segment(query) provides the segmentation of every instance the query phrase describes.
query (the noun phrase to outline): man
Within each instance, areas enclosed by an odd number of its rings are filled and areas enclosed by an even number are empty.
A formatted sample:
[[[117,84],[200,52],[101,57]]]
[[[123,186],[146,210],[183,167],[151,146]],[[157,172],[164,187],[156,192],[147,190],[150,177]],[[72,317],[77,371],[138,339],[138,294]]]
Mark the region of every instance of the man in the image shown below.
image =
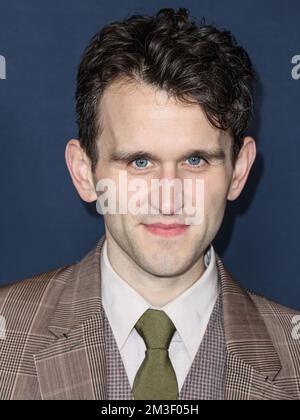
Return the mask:
[[[122,22],[114,22],[97,33],[85,51],[79,68],[76,99],[80,140],[71,139],[66,146],[66,162],[74,184],[81,198],[87,202],[97,201],[98,209],[104,214],[105,234],[96,246],[79,263],[54,270],[0,289],[0,313],[5,323],[5,337],[0,342],[0,399],[142,399],[146,400],[249,399],[300,399],[300,346],[295,331],[296,312],[242,289],[231,277],[211,244],[221,225],[227,200],[235,200],[243,189],[256,155],[255,140],[245,134],[252,112],[254,72],[248,55],[229,32],[192,21],[186,9],[162,9],[154,16],[134,16]],[[164,183],[154,184],[154,180],[170,182],[170,195],[164,194]],[[138,200],[134,188],[128,187],[131,181],[140,187]],[[175,190],[175,179],[184,189]],[[186,210],[189,206],[195,210],[196,216]]]

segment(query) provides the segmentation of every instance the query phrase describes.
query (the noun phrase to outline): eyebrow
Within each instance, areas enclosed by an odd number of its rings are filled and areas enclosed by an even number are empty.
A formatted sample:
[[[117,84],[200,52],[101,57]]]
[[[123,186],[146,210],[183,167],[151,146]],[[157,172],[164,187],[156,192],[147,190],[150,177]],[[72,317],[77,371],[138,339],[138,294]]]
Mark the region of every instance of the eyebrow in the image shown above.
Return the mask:
[[[109,158],[110,162],[128,163],[137,159],[141,158],[151,160],[157,162],[161,161],[160,160],[159,156],[147,151],[143,150],[139,150],[134,152],[126,151],[114,151],[110,153]],[[193,149],[189,150],[181,156],[179,160],[184,160],[192,156],[199,156],[206,160],[211,161],[224,161],[226,156],[224,150],[220,148],[213,149]]]

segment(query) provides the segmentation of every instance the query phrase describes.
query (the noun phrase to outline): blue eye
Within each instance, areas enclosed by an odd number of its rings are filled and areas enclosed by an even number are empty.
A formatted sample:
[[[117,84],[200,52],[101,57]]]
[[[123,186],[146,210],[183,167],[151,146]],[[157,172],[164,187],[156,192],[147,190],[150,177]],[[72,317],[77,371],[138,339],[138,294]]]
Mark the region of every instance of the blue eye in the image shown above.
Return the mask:
[[[145,168],[146,166],[147,168],[147,163],[149,162],[148,159],[140,158],[138,159],[136,159],[131,162],[134,163],[135,163],[135,167],[141,169]]]
[[[191,157],[187,159],[188,163],[193,166],[200,166],[198,165],[202,162],[200,161],[204,161],[201,157],[197,156],[191,156]]]

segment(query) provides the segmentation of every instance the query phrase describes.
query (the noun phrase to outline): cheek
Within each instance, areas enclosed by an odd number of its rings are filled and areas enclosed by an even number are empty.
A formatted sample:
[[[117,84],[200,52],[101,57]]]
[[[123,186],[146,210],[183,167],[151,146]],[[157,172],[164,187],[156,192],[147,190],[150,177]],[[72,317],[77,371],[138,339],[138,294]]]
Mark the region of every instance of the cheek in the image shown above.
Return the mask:
[[[216,217],[222,216],[224,212],[226,204],[227,198],[228,184],[226,181],[225,175],[222,179],[216,180],[209,180],[205,183],[204,190],[204,202],[205,214],[210,217],[214,215]]]

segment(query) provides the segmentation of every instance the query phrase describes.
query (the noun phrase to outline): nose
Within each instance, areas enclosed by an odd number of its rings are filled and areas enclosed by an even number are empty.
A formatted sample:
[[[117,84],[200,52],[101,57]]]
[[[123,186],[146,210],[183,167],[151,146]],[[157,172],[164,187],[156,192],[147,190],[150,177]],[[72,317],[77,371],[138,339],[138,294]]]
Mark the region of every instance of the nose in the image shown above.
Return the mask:
[[[161,170],[158,178],[154,180],[152,178],[151,199],[151,207],[157,212],[162,215],[171,215],[178,214],[182,213],[183,201],[183,187],[181,179],[178,178],[177,170],[175,164],[170,163],[163,166]]]

